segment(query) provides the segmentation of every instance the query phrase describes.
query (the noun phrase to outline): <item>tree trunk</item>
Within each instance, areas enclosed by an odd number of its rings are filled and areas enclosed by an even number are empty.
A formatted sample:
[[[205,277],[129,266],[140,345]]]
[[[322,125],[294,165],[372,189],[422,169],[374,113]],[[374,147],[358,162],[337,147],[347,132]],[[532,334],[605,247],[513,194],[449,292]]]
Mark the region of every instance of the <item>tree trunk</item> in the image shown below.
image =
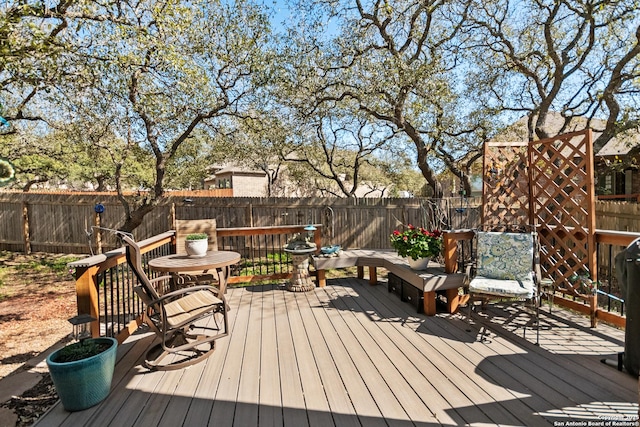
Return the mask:
[[[157,205],[157,202],[147,203],[146,200],[143,204],[135,208],[131,211],[129,216],[125,219],[124,223],[121,225],[120,230],[127,232],[131,232],[141,225],[146,215],[154,210]]]

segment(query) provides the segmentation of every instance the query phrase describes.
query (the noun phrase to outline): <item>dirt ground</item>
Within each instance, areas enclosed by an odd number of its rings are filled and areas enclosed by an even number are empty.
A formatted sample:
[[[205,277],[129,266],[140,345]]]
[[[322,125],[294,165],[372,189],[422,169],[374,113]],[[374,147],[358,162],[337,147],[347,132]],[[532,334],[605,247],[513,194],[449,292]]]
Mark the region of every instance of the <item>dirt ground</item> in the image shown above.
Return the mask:
[[[24,363],[57,344],[67,342],[72,328],[67,319],[76,315],[75,283],[72,274],[65,265],[69,262],[75,260],[78,256],[38,253],[26,255],[20,253],[0,252],[0,380],[28,369]],[[40,383],[20,396],[0,404],[0,407],[9,408],[19,416],[17,426],[30,425],[57,400],[50,378],[46,373]]]

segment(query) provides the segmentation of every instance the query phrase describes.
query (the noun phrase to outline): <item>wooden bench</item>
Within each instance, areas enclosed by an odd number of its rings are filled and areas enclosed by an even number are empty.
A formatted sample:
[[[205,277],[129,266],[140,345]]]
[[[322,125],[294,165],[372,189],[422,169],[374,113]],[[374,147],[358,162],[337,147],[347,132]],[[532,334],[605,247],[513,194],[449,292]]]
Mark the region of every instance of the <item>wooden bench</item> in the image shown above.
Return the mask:
[[[313,255],[312,262],[316,270],[316,279],[318,287],[324,287],[326,284],[326,270],[344,268],[356,266],[358,278],[364,278],[364,267],[369,266],[369,282],[373,285],[377,284],[377,267],[384,267],[384,259],[401,259],[396,252],[389,250],[378,250],[356,249],[354,250],[341,251],[338,255],[327,256],[321,255]]]
[[[398,294],[402,301],[409,302],[416,306],[417,311],[431,316],[436,314],[436,299],[438,291],[444,291],[446,299],[447,313],[455,313],[463,301],[463,296],[459,295],[459,288],[465,286],[465,273],[446,273],[443,267],[436,263],[430,263],[427,269],[423,271],[414,271],[406,264],[395,264],[387,268],[389,272],[388,283],[389,291]]]
[[[358,278],[364,278],[364,266],[369,267],[369,281],[371,285],[377,284],[377,267],[385,268],[389,273],[388,291],[398,294],[403,301],[407,301],[416,305],[417,310],[431,316],[436,314],[436,295],[438,291],[446,291],[447,309],[449,313],[455,313],[461,303],[461,298],[458,294],[458,288],[464,286],[464,273],[445,273],[444,267],[432,262],[425,271],[412,270],[405,259],[398,256],[394,251],[386,250],[373,250],[360,249],[343,251],[337,256],[313,255],[312,262],[316,270],[316,278],[318,286],[322,287],[326,285],[326,270],[357,266],[358,270]]]

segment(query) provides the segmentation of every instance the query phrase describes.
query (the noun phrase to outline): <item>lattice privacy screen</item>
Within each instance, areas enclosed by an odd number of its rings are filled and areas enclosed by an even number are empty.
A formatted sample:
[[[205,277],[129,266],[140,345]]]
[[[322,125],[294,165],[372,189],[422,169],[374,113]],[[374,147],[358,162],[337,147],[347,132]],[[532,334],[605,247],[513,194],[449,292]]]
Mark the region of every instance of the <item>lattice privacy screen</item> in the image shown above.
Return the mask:
[[[542,249],[541,258],[543,276],[553,279],[560,291],[585,297],[583,290],[575,288],[569,279],[574,272],[583,273],[589,272],[593,279],[597,279],[595,243],[595,194],[593,182],[593,140],[591,129],[530,143],[507,143],[487,142],[484,149],[482,221],[484,225],[537,225]]]
[[[595,237],[595,195],[593,173],[593,139],[591,130],[582,131],[534,142],[529,145],[530,163],[529,171],[532,190],[531,210],[534,216],[533,221],[540,226],[539,233],[542,249],[542,263],[544,275],[553,279],[563,291],[573,294],[582,294],[585,290],[575,289],[569,278],[574,273],[589,273],[593,279],[597,280]]]
[[[528,143],[524,142],[507,143],[487,142],[484,146],[484,163],[482,217],[483,226],[494,226],[530,224],[529,198],[528,157]]]

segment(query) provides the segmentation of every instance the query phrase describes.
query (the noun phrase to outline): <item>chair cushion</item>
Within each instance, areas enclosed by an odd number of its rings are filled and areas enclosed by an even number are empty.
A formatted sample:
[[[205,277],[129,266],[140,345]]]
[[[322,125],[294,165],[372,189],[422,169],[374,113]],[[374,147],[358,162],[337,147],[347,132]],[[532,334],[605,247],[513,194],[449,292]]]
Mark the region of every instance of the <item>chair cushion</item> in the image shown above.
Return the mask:
[[[211,292],[206,290],[201,290],[187,295],[164,305],[167,316],[167,322],[171,327],[179,325],[210,311],[218,304],[223,302]]]
[[[479,276],[475,276],[469,284],[469,293],[479,293],[493,295],[506,298],[532,299],[535,294],[535,284],[533,280],[512,280],[496,279]]]
[[[476,275],[489,279],[533,281],[533,276],[532,272],[534,247],[533,236],[529,233],[481,232],[477,232],[477,264]]]

